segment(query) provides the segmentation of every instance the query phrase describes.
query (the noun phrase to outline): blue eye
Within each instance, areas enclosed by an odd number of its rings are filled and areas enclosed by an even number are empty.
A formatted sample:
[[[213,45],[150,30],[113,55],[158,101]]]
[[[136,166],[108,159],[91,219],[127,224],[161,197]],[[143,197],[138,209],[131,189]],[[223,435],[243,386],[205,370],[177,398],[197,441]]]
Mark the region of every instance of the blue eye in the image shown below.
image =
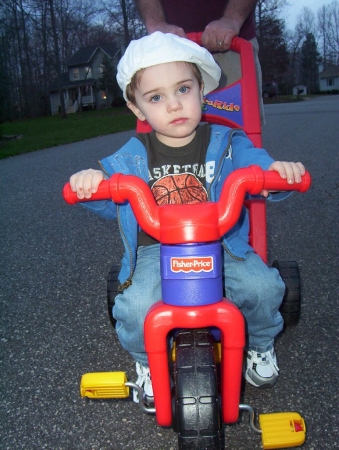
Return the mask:
[[[182,94],[183,94],[189,91],[189,87],[187,86],[182,86],[177,90]]]
[[[158,94],[155,95],[151,97],[151,102],[159,102],[161,100],[161,96]]]

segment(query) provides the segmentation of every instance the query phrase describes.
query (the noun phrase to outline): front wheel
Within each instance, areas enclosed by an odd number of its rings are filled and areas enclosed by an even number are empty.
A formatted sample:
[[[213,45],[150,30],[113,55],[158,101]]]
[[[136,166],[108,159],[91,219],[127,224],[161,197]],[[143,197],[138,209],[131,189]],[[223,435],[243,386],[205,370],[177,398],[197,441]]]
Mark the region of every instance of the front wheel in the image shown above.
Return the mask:
[[[285,326],[292,326],[297,324],[300,318],[301,310],[301,287],[300,274],[297,262],[293,261],[281,261],[275,260],[271,266],[274,267],[278,270],[280,275],[286,286],[285,293],[281,306],[279,310],[284,320]]]
[[[176,358],[174,374],[175,382],[174,397],[174,427],[178,434],[178,446],[180,450],[219,450],[224,447],[222,443],[222,427],[218,389],[217,372],[214,349],[214,338],[208,330],[200,329],[196,330],[181,330],[176,337]]]

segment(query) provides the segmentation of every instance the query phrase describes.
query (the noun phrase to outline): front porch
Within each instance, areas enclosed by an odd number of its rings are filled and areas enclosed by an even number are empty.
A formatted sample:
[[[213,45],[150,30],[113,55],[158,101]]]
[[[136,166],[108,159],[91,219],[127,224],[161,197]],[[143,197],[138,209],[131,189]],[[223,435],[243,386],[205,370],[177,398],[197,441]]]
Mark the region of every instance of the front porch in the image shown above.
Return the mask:
[[[93,85],[85,85],[81,86],[78,86],[70,88],[64,90],[64,100],[66,113],[73,113],[77,112],[82,103],[83,108],[85,106],[89,106],[93,109],[96,109],[96,98],[95,98]]]
[[[107,106],[107,101],[105,93],[96,89],[96,80],[92,79],[88,80],[70,81],[63,83],[63,95],[65,110],[67,114],[74,113],[80,109],[80,104],[83,108],[90,109],[98,109],[104,106]],[[60,97],[56,82],[50,92],[51,115],[55,115],[60,113]]]

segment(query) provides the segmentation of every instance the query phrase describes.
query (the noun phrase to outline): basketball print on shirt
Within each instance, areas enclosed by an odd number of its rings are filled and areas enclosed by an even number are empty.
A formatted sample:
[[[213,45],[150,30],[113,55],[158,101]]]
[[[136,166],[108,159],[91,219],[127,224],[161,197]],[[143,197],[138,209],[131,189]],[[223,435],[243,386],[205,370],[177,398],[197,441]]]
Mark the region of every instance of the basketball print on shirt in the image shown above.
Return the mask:
[[[158,205],[175,204],[192,204],[207,201],[207,193],[205,188],[196,176],[190,173],[180,174],[168,175],[161,178],[154,183],[151,189],[155,199]]]

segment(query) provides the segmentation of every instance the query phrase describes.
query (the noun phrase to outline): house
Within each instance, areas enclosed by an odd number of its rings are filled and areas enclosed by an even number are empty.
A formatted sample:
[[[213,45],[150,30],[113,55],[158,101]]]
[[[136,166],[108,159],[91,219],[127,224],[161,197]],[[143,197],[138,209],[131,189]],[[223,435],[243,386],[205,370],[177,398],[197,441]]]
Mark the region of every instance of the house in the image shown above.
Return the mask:
[[[105,68],[105,60],[110,62],[113,67],[116,67],[121,56],[122,52],[115,42],[98,46],[90,46],[82,48],[72,56],[68,63],[68,71],[62,74],[62,82],[65,106],[66,113],[76,112],[78,110],[80,103],[85,107],[90,107],[94,109],[103,107],[109,104],[108,93],[99,89],[99,84],[98,80],[101,78]],[[58,83],[56,79],[50,87],[50,102],[52,115],[58,114],[60,107],[60,97],[58,89]],[[117,91],[116,95],[122,95],[120,91]]]
[[[328,91],[339,90],[339,65],[328,65],[327,67],[320,71],[319,76],[319,80],[320,90],[321,92]]]

